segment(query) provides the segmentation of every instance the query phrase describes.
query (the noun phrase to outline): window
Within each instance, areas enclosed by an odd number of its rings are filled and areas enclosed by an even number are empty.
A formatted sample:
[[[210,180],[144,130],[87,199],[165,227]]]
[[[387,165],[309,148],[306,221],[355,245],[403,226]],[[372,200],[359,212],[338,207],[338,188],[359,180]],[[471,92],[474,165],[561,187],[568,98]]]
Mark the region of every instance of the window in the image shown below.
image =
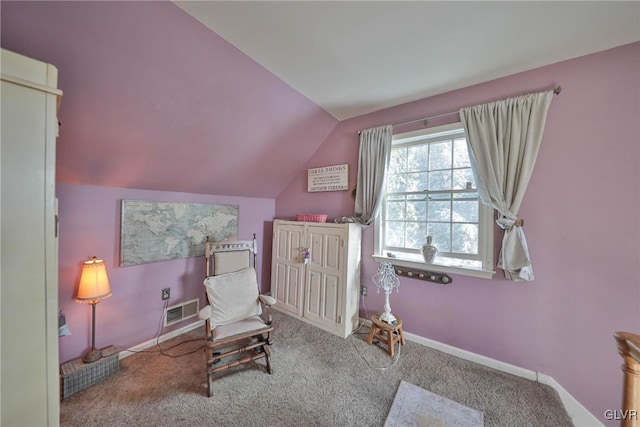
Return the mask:
[[[432,236],[433,243],[438,249],[438,254],[428,269],[439,272],[464,274],[479,277],[491,277],[493,273],[493,231],[492,210],[479,202],[476,184],[471,168],[464,129],[460,123],[394,135],[391,157],[382,209],[377,222],[375,257],[380,260],[395,257],[394,263],[410,267],[426,269],[420,250],[428,236]]]

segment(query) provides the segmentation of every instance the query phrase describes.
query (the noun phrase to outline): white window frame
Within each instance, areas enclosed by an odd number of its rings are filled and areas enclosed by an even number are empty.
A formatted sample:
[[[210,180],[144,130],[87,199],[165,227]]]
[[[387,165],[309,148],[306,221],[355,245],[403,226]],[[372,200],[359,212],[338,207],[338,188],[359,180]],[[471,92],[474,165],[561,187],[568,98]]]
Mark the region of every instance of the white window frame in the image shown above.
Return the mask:
[[[393,252],[397,257],[389,257],[383,252],[384,221],[380,220],[375,222],[374,237],[374,251],[373,258],[378,262],[389,262],[394,265],[440,273],[455,274],[488,279],[492,278],[495,273],[494,268],[494,210],[479,201],[478,222],[478,255],[468,259],[480,259],[482,267],[451,265],[441,258],[437,258],[432,264],[402,258],[402,253]],[[394,141],[402,139],[405,144],[407,139],[424,140],[430,142],[434,142],[443,138],[460,132],[464,133],[463,125],[459,122],[452,124],[428,128],[394,135]],[[384,206],[379,213],[379,219],[384,213]]]

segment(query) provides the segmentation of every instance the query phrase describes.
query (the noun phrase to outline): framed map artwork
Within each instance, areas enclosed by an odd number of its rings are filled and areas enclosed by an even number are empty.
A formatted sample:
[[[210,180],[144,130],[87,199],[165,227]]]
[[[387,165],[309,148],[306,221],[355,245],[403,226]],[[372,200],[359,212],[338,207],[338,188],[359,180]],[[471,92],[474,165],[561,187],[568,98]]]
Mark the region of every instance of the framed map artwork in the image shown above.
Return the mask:
[[[239,206],[210,204],[165,202],[122,199],[121,207],[121,249],[120,266],[128,266],[160,261],[200,256],[204,256],[204,245],[207,235],[213,241],[218,241],[228,237],[238,237]]]

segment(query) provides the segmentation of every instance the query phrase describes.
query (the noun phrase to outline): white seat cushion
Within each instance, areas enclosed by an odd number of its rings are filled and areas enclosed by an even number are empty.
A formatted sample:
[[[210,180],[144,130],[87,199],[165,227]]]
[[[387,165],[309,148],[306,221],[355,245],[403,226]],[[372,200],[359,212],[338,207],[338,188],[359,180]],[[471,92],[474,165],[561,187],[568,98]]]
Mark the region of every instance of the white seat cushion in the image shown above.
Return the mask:
[[[249,318],[225,325],[218,325],[212,332],[212,336],[214,340],[218,340],[247,332],[256,331],[268,327],[259,316],[254,316]]]
[[[211,323],[215,326],[224,325],[261,314],[262,312],[258,296],[257,280],[254,268],[247,268],[237,272],[207,277],[204,282],[209,303],[211,307]]]

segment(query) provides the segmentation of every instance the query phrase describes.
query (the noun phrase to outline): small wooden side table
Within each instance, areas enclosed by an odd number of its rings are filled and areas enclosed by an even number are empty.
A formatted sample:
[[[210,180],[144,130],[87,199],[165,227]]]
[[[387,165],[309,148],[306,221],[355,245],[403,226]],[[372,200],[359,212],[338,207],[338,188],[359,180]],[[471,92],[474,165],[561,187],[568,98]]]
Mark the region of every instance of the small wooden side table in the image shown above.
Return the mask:
[[[397,324],[390,324],[380,320],[380,315],[373,315],[371,318],[372,323],[367,342],[371,345],[374,339],[376,339],[386,344],[390,356],[394,357],[394,349],[395,343],[400,342],[401,346],[405,344],[402,328],[402,319],[396,315]]]

